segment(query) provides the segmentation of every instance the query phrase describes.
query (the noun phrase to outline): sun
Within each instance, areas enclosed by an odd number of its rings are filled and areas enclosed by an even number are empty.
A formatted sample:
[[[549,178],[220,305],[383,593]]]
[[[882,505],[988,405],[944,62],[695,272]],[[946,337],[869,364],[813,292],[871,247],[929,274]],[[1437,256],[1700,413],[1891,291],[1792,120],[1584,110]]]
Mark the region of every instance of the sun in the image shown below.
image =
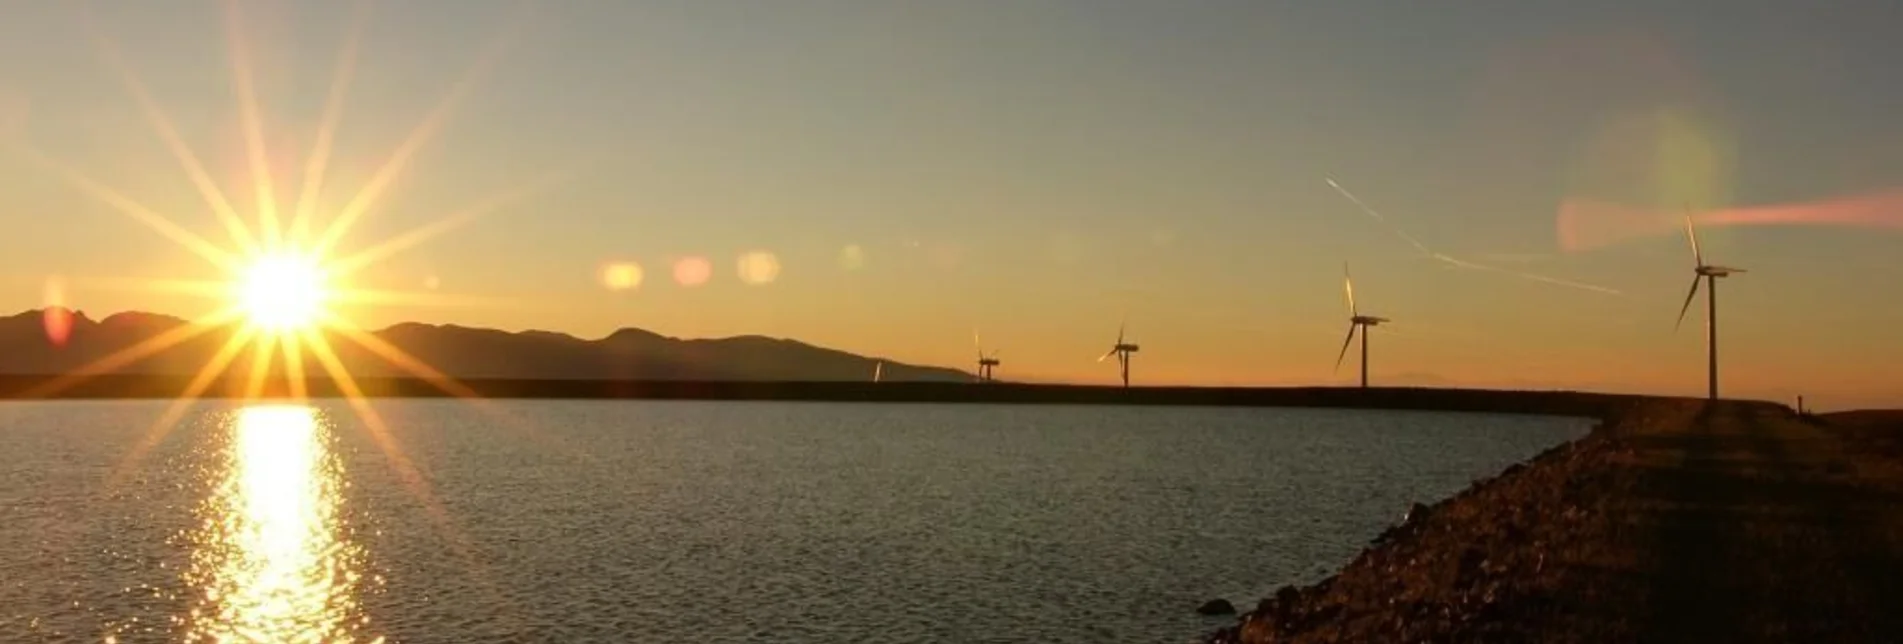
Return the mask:
[[[260,331],[277,334],[296,332],[315,327],[324,315],[330,291],[326,272],[322,264],[311,256],[294,252],[274,252],[261,255],[243,270],[234,283],[235,304],[242,309],[249,323]]]
[[[249,178],[243,191],[254,203],[234,201],[107,35],[92,33],[102,61],[119,81],[205,203],[201,209],[214,217],[225,235],[206,235],[163,211],[25,143],[16,143],[25,158],[214,266],[213,279],[132,278],[134,289],[215,299],[217,307],[186,323],[96,358],[34,388],[27,397],[50,396],[91,379],[113,373],[201,338],[223,336],[211,353],[148,432],[151,446],[188,412],[192,402],[226,384],[249,400],[286,395],[297,401],[321,394],[342,397],[372,426],[381,426],[351,368],[360,365],[399,372],[456,397],[478,398],[474,390],[351,319],[361,308],[380,304],[406,307],[451,306],[470,301],[437,293],[359,287],[380,279],[370,271],[387,258],[566,180],[565,171],[534,175],[528,181],[472,200],[407,231],[371,240],[361,247],[347,241],[358,223],[377,211],[395,181],[513,41],[517,27],[509,26],[451,85],[451,89],[372,169],[361,185],[341,196],[326,181],[365,25],[354,21],[337,57],[301,172],[292,178],[275,171],[262,108],[239,3],[226,3],[225,27],[233,93]],[[239,362],[249,352],[249,368]]]

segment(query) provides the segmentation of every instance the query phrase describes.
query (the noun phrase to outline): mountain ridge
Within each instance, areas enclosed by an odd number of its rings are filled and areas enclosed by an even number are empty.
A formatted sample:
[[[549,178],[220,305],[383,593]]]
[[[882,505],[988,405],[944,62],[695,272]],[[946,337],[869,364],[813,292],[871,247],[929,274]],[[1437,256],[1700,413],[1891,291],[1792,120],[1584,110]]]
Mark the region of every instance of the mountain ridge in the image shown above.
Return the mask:
[[[958,369],[906,363],[815,345],[800,340],[753,334],[716,338],[680,338],[628,326],[594,339],[539,329],[516,331],[458,325],[405,321],[367,332],[444,375],[462,378],[629,379],[704,381],[871,381],[876,368],[884,381],[965,382],[974,377]],[[113,354],[169,334],[176,335],[193,322],[173,316],[139,311],[121,311],[96,320],[81,310],[50,306],[0,318],[0,375],[58,375],[77,372]],[[206,331],[167,349],[99,372],[137,374],[192,374],[208,364],[242,323],[206,327]],[[326,341],[351,375],[376,376],[419,375],[344,332],[325,331]],[[225,371],[247,371],[251,364],[248,354]],[[282,364],[275,363],[271,373],[282,374]]]

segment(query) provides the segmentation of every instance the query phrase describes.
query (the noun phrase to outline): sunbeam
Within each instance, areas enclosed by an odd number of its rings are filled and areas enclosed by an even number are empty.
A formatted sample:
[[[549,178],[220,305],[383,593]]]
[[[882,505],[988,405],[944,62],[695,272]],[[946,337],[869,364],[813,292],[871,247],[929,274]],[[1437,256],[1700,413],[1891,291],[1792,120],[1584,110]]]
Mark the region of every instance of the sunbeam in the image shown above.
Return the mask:
[[[269,370],[273,364],[274,350],[279,343],[273,338],[263,338],[261,342],[252,343],[253,359],[249,373],[246,380],[244,395],[244,400],[258,400],[263,398]]]
[[[347,305],[405,305],[453,308],[489,308],[515,305],[520,303],[508,298],[436,293],[354,287],[338,292],[328,299],[342,309]]]
[[[144,224],[215,265],[229,271],[239,270],[242,263],[239,257],[217,246],[130,198],[106,186],[78,171],[47,156],[32,147],[23,148],[24,155],[34,163],[59,175],[69,183],[122,213]]]
[[[293,211],[289,231],[293,239],[308,238],[310,219],[314,214],[324,181],[334,143],[336,129],[341,120],[345,99],[354,76],[361,35],[369,16],[371,3],[366,0],[358,0],[355,4],[351,24],[333,71],[312,149],[304,167],[298,200]]]
[[[335,331],[394,366],[412,374],[445,393],[456,397],[474,400],[481,398],[480,394],[457,380],[432,367],[385,340],[342,319],[332,317],[326,327]]]
[[[50,396],[66,390],[91,378],[108,373],[208,333],[238,319],[243,313],[234,305],[193,322],[174,328],[81,366],[22,393],[24,398],[38,398]]]
[[[114,470],[107,483],[108,490],[116,487],[124,477],[134,470],[144,454],[163,440],[183,417],[186,410],[196,403],[200,396],[223,376],[225,370],[250,342],[255,330],[242,329],[228,339],[210,360],[198,370],[178,397],[174,398]]]
[[[278,222],[276,196],[264,138],[263,125],[250,56],[242,31],[241,18],[236,0],[225,0],[225,19],[228,50],[232,69],[233,87],[252,178],[260,229],[263,233],[263,243],[267,249],[277,247],[283,242]]]
[[[243,219],[230,203],[197,156],[183,140],[169,117],[159,106],[139,79],[125,63],[117,48],[92,21],[88,3],[82,2],[80,6],[82,18],[104,64],[112,70],[139,107],[143,115],[167,148],[179,162],[195,187],[225,228],[233,243],[242,249],[256,248],[258,242]]]
[[[291,399],[296,400],[308,400],[308,393],[302,357],[302,350],[299,340],[302,336],[298,334],[281,334],[279,338],[286,365],[286,379],[289,384]]]
[[[527,425],[477,399],[476,390],[349,320],[344,309],[364,305],[457,306],[521,305],[501,299],[356,287],[348,281],[384,261],[564,181],[571,173],[524,174],[534,180],[477,200],[407,231],[340,253],[355,226],[382,204],[393,185],[516,43],[533,3],[524,1],[429,109],[335,210],[321,210],[332,169],[371,10],[371,0],[353,0],[351,18],[331,70],[313,138],[299,165],[284,178],[274,175],[266,137],[268,112],[254,46],[264,42],[246,29],[246,4],[225,0],[222,17],[232,102],[243,141],[243,160],[253,199],[243,207],[233,205],[231,187],[219,184],[178,126],[82,1],[81,18],[106,70],[122,87],[158,140],[182,169],[204,206],[160,208],[20,142],[26,160],[204,260],[221,273],[222,280],[140,277],[80,279],[82,285],[199,297],[219,302],[215,312],[143,339],[22,392],[26,397],[49,397],[96,378],[128,373],[127,368],[198,339],[212,336],[204,348],[216,347],[204,364],[195,366],[182,387],[107,474],[107,489],[123,485],[208,395],[307,400],[312,394],[341,397],[396,472],[401,488],[419,501],[429,520],[510,621],[516,618],[499,588],[489,580],[483,556],[432,492],[428,477],[417,467],[332,342],[339,338],[365,350],[351,358],[382,359],[400,373],[476,405],[514,429]],[[220,244],[167,213],[208,210],[229,240]],[[565,445],[568,455],[590,461],[587,452]],[[530,427],[530,438],[559,442]],[[250,350],[248,365],[236,364]]]
[[[330,262],[329,268],[338,276],[347,276],[366,266],[458,228],[476,219],[545,190],[565,180],[568,175],[564,173],[549,175],[523,185],[477,201],[471,206],[401,234],[391,237],[372,247],[343,256]]]
[[[329,253],[340,240],[376,203],[390,184],[414,156],[448,120],[465,96],[473,90],[514,43],[517,33],[515,29],[509,29],[481,54],[475,64],[471,65],[449,91],[383,162],[364,185],[317,237],[312,249],[320,255]]]
[[[329,255],[356,222],[380,201],[392,182],[516,41],[522,20],[510,20],[432,108],[320,232],[311,233],[352,81],[371,2],[358,0],[331,74],[315,141],[304,162],[297,200],[287,223],[279,214],[278,192],[265,143],[265,115],[241,5],[227,0],[222,16],[231,84],[256,203],[255,227],[242,217],[116,46],[83,4],[81,15],[106,67],[114,74],[230,236],[235,251],[213,243],[150,206],[30,147],[26,157],[98,200],[154,230],[231,276],[228,283],[175,279],[99,280],[105,285],[224,299],[227,307],[212,316],[166,332],[98,360],[39,388],[41,394],[62,390],[88,378],[106,374],[232,323],[242,322],[219,352],[218,369],[197,373],[182,398],[198,397],[221,375],[244,343],[252,344],[251,368],[244,379],[243,396],[254,398],[267,395],[277,354],[283,354],[282,372],[296,397],[307,395],[302,352],[326,349],[323,328],[348,328],[348,336],[401,369],[461,397],[475,393],[404,352],[345,322],[330,304],[460,305],[501,303],[451,295],[352,288],[340,280],[445,233],[487,213],[542,190],[560,178],[554,174],[476,202],[472,206],[341,258]]]
[[[293,193],[290,182],[274,175],[266,142],[266,109],[245,16],[239,0],[226,0],[222,8],[228,69],[255,212],[241,213],[137,73],[83,4],[80,15],[105,67],[118,81],[230,239],[228,245],[215,243],[155,207],[23,144],[29,161],[206,261],[226,277],[221,281],[145,277],[86,280],[89,285],[203,297],[221,302],[217,311],[108,354],[23,393],[31,397],[50,396],[213,333],[225,333],[210,358],[190,375],[186,383],[108,476],[108,486],[118,485],[212,390],[253,400],[277,396],[280,383],[294,400],[307,400],[319,375],[361,420],[409,492],[421,501],[432,521],[473,569],[482,565],[473,545],[461,534],[334,347],[330,338],[342,337],[407,374],[458,398],[475,399],[475,390],[348,320],[338,308],[359,305],[502,305],[502,301],[435,293],[414,293],[353,287],[345,279],[487,214],[541,192],[567,175],[553,172],[346,255],[336,253],[355,225],[380,204],[393,183],[516,42],[527,1],[440,98],[336,212],[319,212],[359,56],[372,2],[358,0],[330,75],[312,146],[304,154],[292,204],[278,202]],[[249,350],[248,368],[233,366]]]
[[[229,285],[219,281],[164,278],[70,276],[65,278],[66,283],[76,288],[92,290],[132,291],[146,293],[163,293],[208,298],[220,298],[229,291]]]
[[[332,348],[315,330],[305,329],[299,333],[322,369],[363,422],[381,451],[393,462],[404,485],[420,498],[435,502],[425,482],[401,448],[390,435],[381,415],[369,404],[368,398]]]
[[[422,505],[434,526],[468,564],[481,566],[475,548],[457,528],[452,518],[434,494],[427,480],[416,467],[390,431],[381,414],[376,411],[359,385],[327,342],[313,330],[306,330],[300,335],[314,358],[338,388],[344,399],[361,420],[372,440],[390,463],[400,482]]]
[[[593,458],[585,451],[557,439],[552,439],[535,430],[532,425],[499,408],[457,379],[445,374],[384,339],[344,320],[333,320],[326,328],[340,334],[346,339],[391,364],[415,376],[441,392],[468,402],[512,430],[520,430],[524,435],[544,444],[550,444],[569,456],[590,462]]]

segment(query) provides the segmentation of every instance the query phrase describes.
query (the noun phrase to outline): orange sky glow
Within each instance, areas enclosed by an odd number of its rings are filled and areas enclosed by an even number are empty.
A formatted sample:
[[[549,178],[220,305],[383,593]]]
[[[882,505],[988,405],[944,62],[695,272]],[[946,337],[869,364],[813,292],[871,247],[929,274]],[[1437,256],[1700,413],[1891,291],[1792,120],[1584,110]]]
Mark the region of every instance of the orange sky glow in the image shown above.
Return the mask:
[[[973,332],[981,333],[1005,380],[1114,383],[1115,364],[1095,362],[1127,323],[1136,384],[1345,385],[1353,364],[1334,369],[1348,314],[1340,271],[1351,265],[1362,311],[1395,321],[1372,330],[1375,383],[1703,393],[1702,305],[1674,332],[1693,262],[1682,229],[1688,215],[1713,262],[1750,269],[1724,281],[1719,296],[1727,395],[1787,400],[1807,394],[1818,406],[1903,406],[1903,303],[1879,296],[1903,278],[1903,124],[1870,121],[1864,136],[1832,139],[1763,128],[1813,127],[1751,102],[1696,39],[1662,28],[1557,28],[1447,53],[1434,86],[1407,83],[1423,76],[1317,52],[1333,44],[1269,37],[1293,29],[1261,9],[1191,12],[1211,50],[1169,48],[1136,23],[1100,25],[1140,41],[1067,30],[1055,9],[938,8],[930,18],[802,14],[703,55],[659,26],[651,39],[599,25],[670,25],[712,39],[737,39],[732,15],[679,7],[634,20],[614,7],[475,3],[448,19],[396,5],[353,14],[343,3],[258,2],[227,22],[216,5],[160,16],[136,4],[85,13],[35,6],[0,30],[0,173],[30,178],[0,195],[12,238],[32,241],[0,259],[0,309],[73,306],[96,318],[122,309],[208,317],[230,300],[175,286],[228,283],[239,270],[208,259],[295,247],[344,272],[335,312],[369,328],[405,321],[559,331],[592,338],[624,326],[694,337],[766,334],[907,362],[974,368]],[[928,20],[917,42],[891,42],[886,21]],[[1786,139],[1809,139],[1806,160],[1775,153]]]

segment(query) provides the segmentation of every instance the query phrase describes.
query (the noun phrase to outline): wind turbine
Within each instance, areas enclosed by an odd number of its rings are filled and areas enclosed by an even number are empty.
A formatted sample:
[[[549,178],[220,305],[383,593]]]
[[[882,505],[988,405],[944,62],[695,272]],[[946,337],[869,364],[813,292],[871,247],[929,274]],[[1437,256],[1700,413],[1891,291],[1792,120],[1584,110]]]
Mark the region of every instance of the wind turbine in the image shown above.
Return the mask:
[[[995,367],[1001,364],[997,357],[1002,349],[994,350],[989,356],[983,352],[978,334],[974,331],[974,344],[978,357],[978,366],[977,377],[980,382],[993,382]]]
[[[1743,269],[1706,264],[1699,247],[1689,211],[1685,217],[1686,231],[1693,255],[1695,276],[1674,328],[1675,332],[1680,326],[1698,292],[1700,280],[1706,281],[1707,311],[1706,323],[1708,360],[1708,397],[1713,400],[1718,399],[1718,358],[1716,321],[1717,309],[1715,291],[1716,279],[1747,271]]]
[[[1339,355],[1336,367],[1338,371],[1349,347],[1359,330],[1361,338],[1361,348],[1360,387],[1368,388],[1368,328],[1390,321],[1386,318],[1359,314],[1354,297],[1351,277],[1348,271],[1348,266],[1344,262],[1344,288],[1350,312],[1350,326]]]
[[[1114,355],[1117,359],[1120,367],[1122,381],[1124,387],[1129,388],[1129,370],[1131,354],[1139,351],[1139,345],[1125,342],[1125,325],[1120,324],[1117,341],[1109,351],[1098,358],[1098,363]]]

